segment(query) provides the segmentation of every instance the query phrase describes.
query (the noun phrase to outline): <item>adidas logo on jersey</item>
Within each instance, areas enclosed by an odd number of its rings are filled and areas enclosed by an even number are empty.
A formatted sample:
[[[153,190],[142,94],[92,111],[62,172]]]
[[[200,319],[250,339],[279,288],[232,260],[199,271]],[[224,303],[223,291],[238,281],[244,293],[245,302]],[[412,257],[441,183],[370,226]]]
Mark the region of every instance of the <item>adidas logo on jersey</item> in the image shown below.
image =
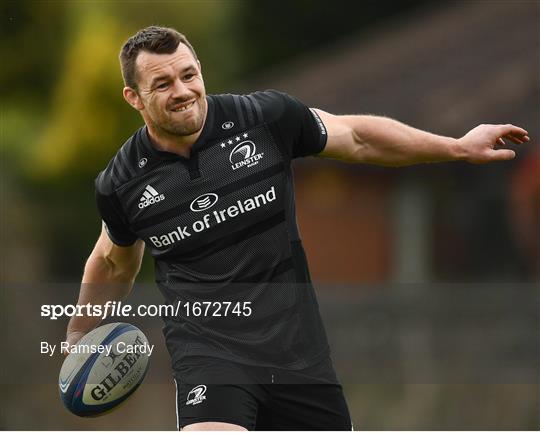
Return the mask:
[[[138,206],[141,209],[145,208],[151,205],[161,201],[165,199],[164,194],[159,194],[151,185],[147,185],[140,199]]]

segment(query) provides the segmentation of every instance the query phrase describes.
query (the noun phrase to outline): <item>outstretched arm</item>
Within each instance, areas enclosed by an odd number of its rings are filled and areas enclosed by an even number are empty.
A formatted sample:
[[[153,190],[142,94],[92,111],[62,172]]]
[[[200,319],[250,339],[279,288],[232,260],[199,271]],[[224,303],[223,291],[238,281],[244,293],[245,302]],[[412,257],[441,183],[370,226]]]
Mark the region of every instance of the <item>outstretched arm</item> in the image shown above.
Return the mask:
[[[328,135],[326,147],[318,156],[338,159],[348,162],[366,163],[387,166],[402,166],[420,163],[462,160],[473,163],[485,163],[493,161],[509,160],[515,158],[515,153],[512,149],[498,148],[505,145],[504,138],[518,144],[529,141],[528,131],[513,125],[479,125],[459,139],[441,136],[413,128],[397,121],[383,117],[367,115],[358,115],[336,116],[317,109],[316,111],[326,127]]]
[[[137,273],[139,272],[144,251],[144,242],[138,239],[132,246],[122,247],[114,244],[109,238],[103,225],[100,236],[86,263],[77,305],[84,305],[88,303],[94,305],[103,305],[108,301],[117,301],[125,298],[130,292]],[[67,330],[66,341],[71,344],[75,344],[82,336],[97,326],[101,320],[101,317],[85,316],[74,315],[69,322]]]

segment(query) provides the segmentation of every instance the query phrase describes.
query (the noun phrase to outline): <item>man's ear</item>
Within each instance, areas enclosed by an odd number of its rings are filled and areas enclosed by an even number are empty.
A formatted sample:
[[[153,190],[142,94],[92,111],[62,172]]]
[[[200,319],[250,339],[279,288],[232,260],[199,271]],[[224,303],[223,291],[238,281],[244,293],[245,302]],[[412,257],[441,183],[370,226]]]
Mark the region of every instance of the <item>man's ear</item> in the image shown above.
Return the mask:
[[[143,110],[145,108],[143,103],[137,91],[132,88],[126,86],[126,87],[123,88],[123,96],[126,101],[134,108],[139,111]]]
[[[199,71],[202,72],[202,66],[199,60],[197,58],[197,62],[199,67]]]

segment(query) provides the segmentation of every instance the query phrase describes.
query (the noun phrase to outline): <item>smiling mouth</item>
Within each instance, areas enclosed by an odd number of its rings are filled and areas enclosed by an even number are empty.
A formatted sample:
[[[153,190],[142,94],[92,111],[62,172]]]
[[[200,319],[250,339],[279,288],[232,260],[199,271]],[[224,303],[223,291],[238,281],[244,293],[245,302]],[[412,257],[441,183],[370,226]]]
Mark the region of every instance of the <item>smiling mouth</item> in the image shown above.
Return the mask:
[[[177,112],[183,112],[189,110],[194,105],[195,101],[193,101],[185,105],[180,106],[176,108],[174,108],[170,111]]]

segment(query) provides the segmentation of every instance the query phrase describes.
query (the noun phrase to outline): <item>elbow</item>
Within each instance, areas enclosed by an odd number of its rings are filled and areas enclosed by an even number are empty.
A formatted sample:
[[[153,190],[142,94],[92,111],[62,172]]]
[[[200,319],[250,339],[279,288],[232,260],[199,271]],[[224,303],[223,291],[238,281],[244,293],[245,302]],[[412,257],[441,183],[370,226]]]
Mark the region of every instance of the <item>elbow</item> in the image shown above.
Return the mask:
[[[369,164],[392,168],[396,168],[411,165],[410,158],[396,151],[386,148],[379,143],[375,144],[373,142],[362,137],[357,131],[353,130],[353,142],[354,144],[347,159],[352,162]]]
[[[347,154],[343,159],[348,162],[357,163],[369,163],[371,158],[372,149],[368,142],[353,128],[351,132],[351,138],[350,142],[353,144],[349,148]]]
[[[133,283],[137,274],[139,270],[139,267],[136,267],[132,264],[123,264],[121,265],[113,261],[112,258],[107,256],[105,259],[107,262],[109,276],[111,280],[117,283]]]
[[[114,261],[110,255],[95,256],[93,255],[89,257],[86,263],[84,272],[85,276],[89,276],[94,281],[98,281],[114,283],[133,283],[141,265],[135,266],[127,266],[125,265],[121,266]]]

